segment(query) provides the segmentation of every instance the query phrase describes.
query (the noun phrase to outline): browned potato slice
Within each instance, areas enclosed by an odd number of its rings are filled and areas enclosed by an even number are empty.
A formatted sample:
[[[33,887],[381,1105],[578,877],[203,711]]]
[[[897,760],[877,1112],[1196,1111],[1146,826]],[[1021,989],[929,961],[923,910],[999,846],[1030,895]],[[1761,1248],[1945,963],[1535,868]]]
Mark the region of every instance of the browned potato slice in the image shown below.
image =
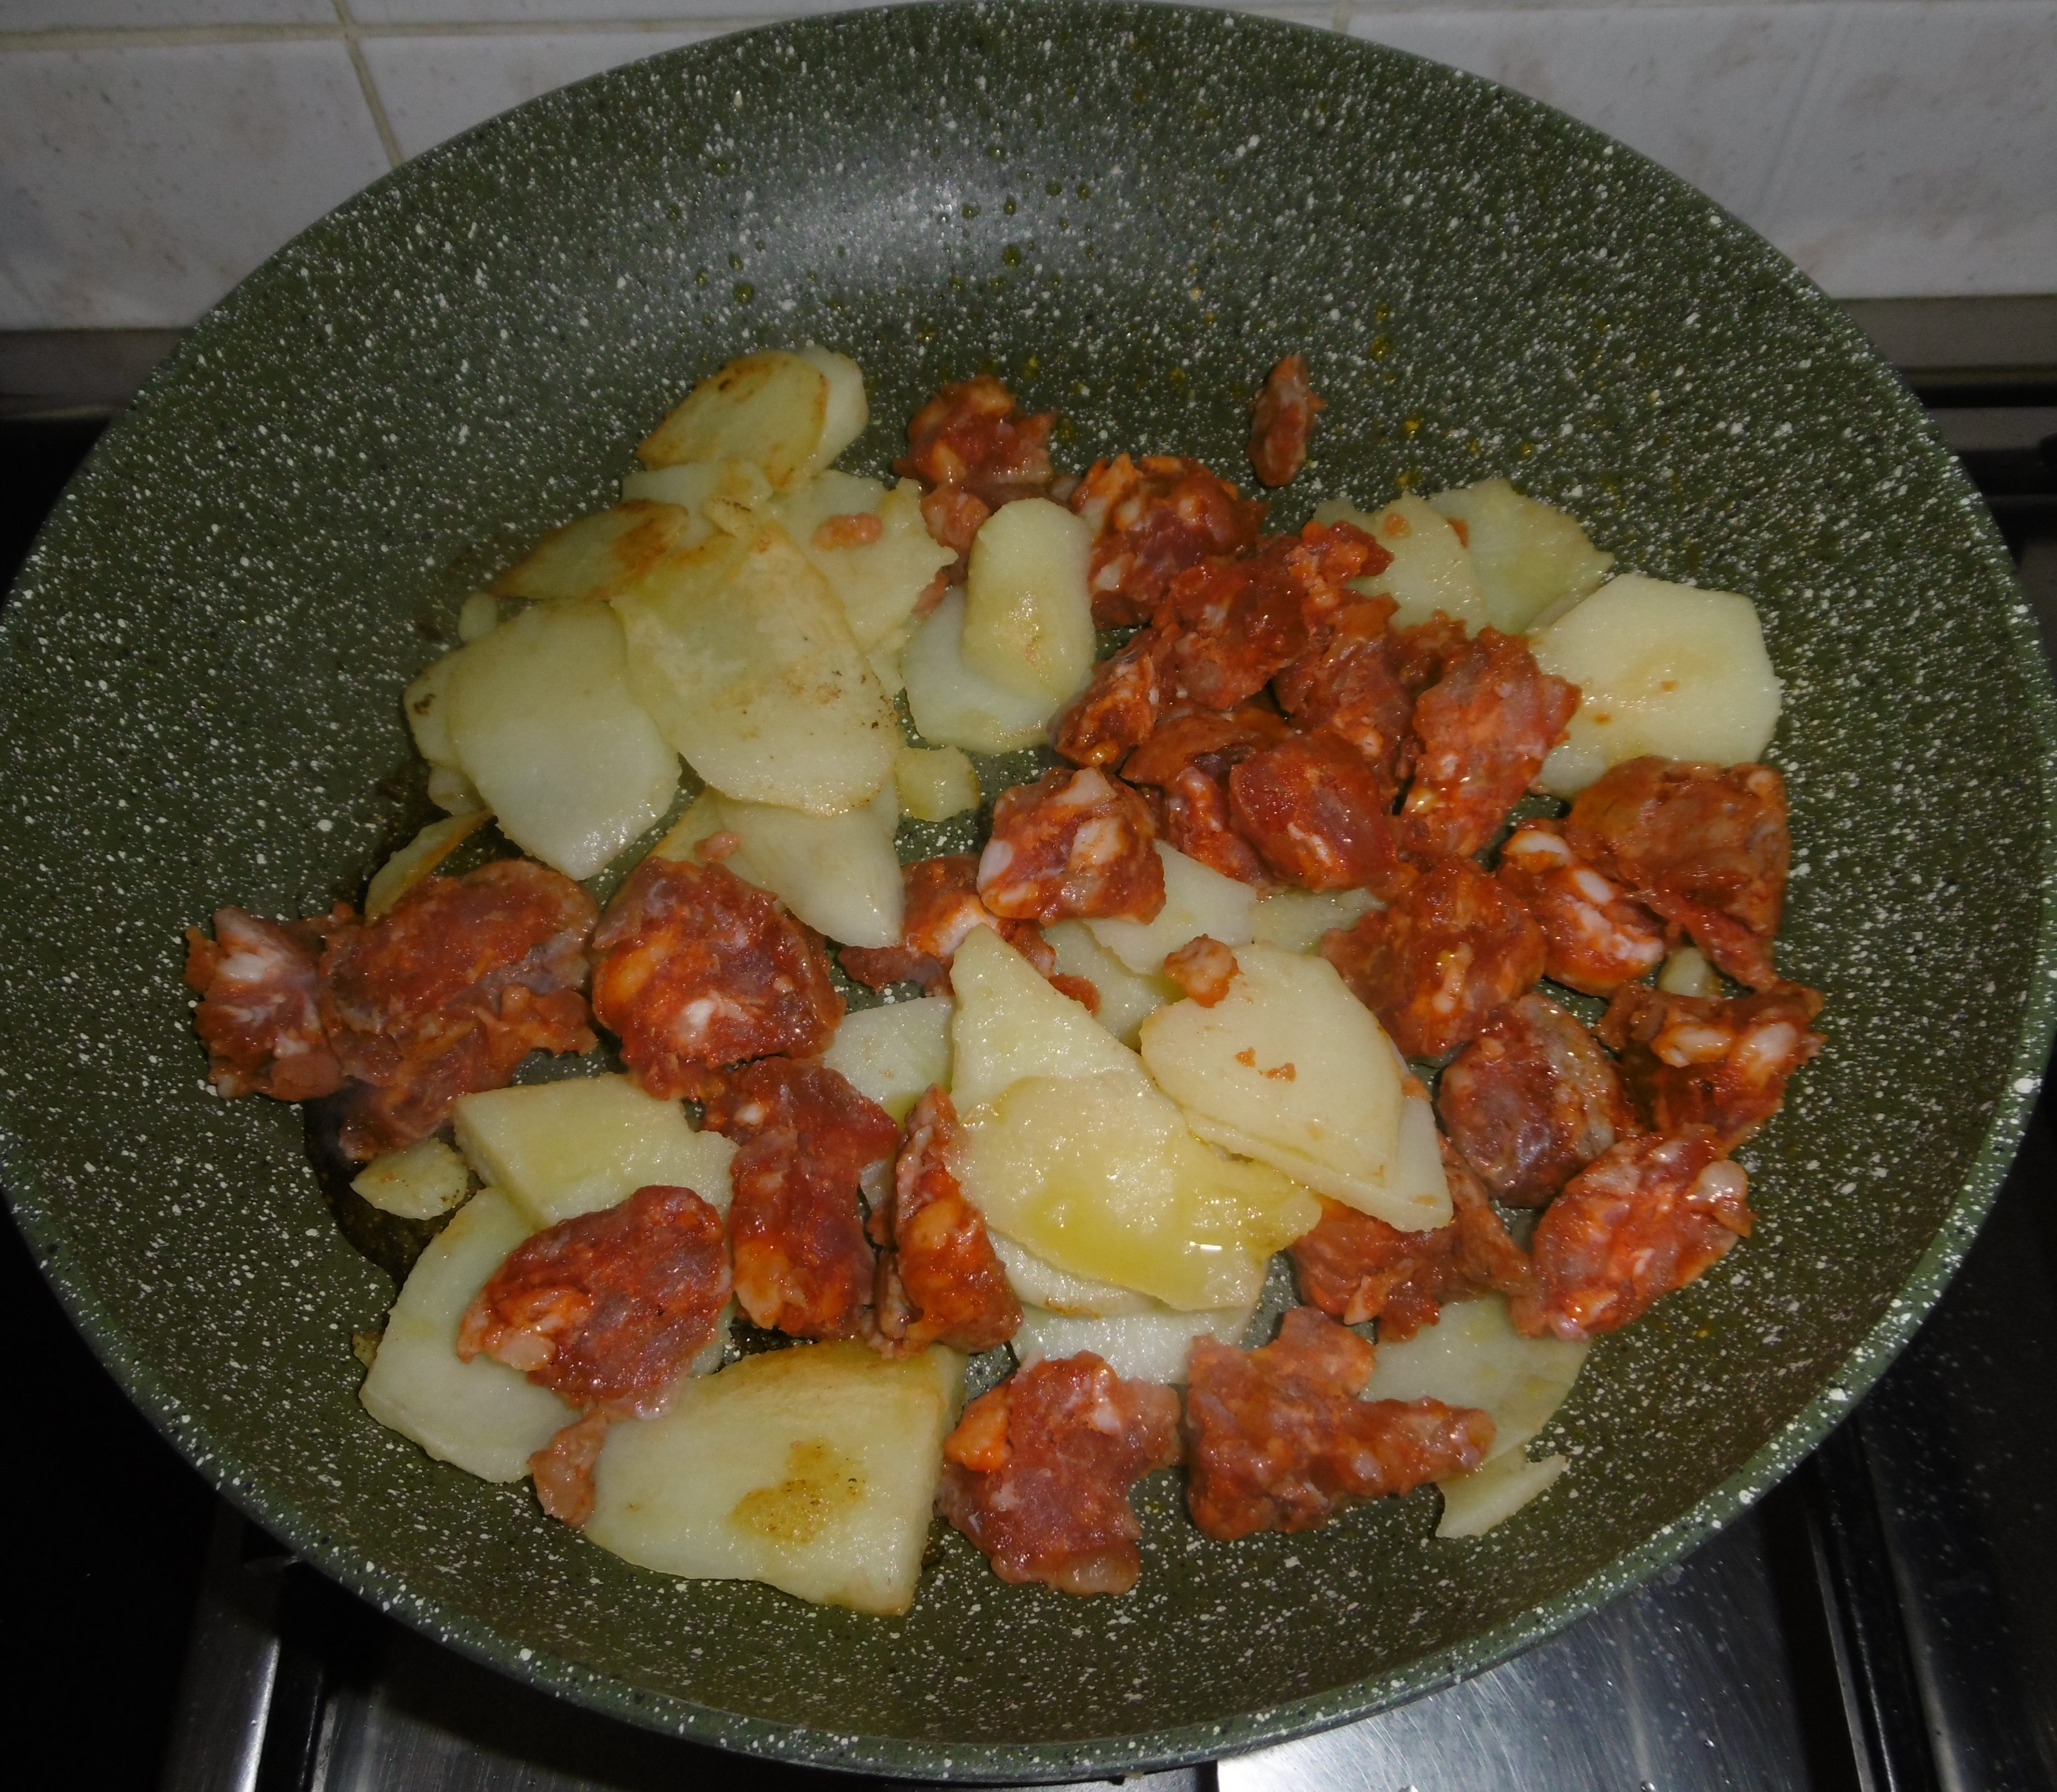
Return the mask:
[[[605,600],[624,591],[662,560],[705,537],[711,526],[692,510],[680,505],[637,498],[577,520],[546,535],[525,558],[501,575],[493,589],[501,596],[535,600]]]
[[[737,460],[756,464],[777,490],[787,490],[828,463],[862,431],[866,418],[862,375],[847,359],[811,348],[802,353],[772,350],[740,357],[700,384],[639,447],[639,457],[652,469],[681,463]]]
[[[367,921],[376,920],[391,908],[406,892],[430,874],[472,831],[490,818],[490,811],[478,809],[454,815],[423,827],[407,845],[400,849],[369,880],[363,911]]]

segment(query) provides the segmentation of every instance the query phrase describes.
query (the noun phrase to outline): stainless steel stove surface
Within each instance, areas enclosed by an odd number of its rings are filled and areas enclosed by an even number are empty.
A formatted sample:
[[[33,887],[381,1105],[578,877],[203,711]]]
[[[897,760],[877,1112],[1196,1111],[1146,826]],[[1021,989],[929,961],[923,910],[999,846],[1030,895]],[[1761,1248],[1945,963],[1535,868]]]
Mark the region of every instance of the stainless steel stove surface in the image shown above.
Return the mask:
[[[2057,1461],[2050,1372],[2057,1362],[2057,1142],[2047,1096],[2006,1188],[1961,1274],[1900,1362],[1817,1454],[1754,1512],[1652,1583],[1492,1672],[1377,1718],[1303,1741],[1128,1782],[1167,1792],[1261,1792],[1313,1786],[1346,1792],[2028,1792],[2057,1786]],[[398,1627],[288,1557],[218,1503],[200,1565],[206,1496],[98,1376],[31,1272],[14,1304],[50,1373],[26,1429],[70,1444],[63,1469],[10,1487],[18,1536],[43,1536],[23,1608],[54,1614],[58,1657],[30,1671],[35,1717],[80,1738],[82,1785],[147,1784],[139,1748],[92,1750],[115,1712],[160,1726],[177,1657],[164,1616],[192,1606],[191,1630],[159,1783],[168,1792],[623,1792],[706,1784],[753,1790],[864,1782],[724,1755],[640,1731],[537,1695]],[[2057,642],[2057,299],[1896,302],[1851,307],[1909,377],[1986,493],[2051,642]],[[95,428],[165,342],[0,337],[0,580]],[[96,1647],[113,1654],[110,1685],[85,1659]],[[126,1508],[104,1494],[109,1475],[137,1496]]]

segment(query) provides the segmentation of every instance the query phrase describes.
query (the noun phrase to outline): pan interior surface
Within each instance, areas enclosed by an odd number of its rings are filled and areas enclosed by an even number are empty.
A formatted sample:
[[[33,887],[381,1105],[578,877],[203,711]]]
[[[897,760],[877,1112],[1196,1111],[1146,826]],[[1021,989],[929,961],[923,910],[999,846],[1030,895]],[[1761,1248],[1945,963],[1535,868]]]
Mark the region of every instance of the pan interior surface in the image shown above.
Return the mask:
[[[1377,1709],[1490,1663],[1645,1575],[1764,1489],[1876,1374],[1947,1279],[2009,1158],[2050,1024],[2051,696],[1998,537],[1911,399],[1822,297],[1755,236],[1651,164],[1544,108],[1429,63],[1298,28],[1176,8],[1022,3],[848,14],[727,38],[628,67],[533,104],[414,162],[302,236],[206,319],[77,481],[23,576],[0,635],[0,858],[14,874],[0,918],[0,1168],[38,1253],[106,1362],[206,1473],[328,1570],[414,1624],[537,1684],[652,1726],[801,1761],[939,1777],[1059,1777],[1214,1754]],[[844,464],[884,474],[911,410],[942,381],[989,370],[1060,418],[1056,458],[1072,471],[1116,450],[1189,453],[1237,474],[1252,386],[1280,355],[1302,351],[1327,402],[1309,468],[1274,502],[1278,527],[1338,493],[1372,502],[1500,474],[1579,517],[1622,567],[1756,598],[1787,705],[1772,755],[1789,779],[1796,854],[1782,965],[1827,994],[1828,1051],[1745,1152],[1759,1231],[1696,1285],[1598,1347],[1553,1433],[1574,1465],[1549,1496],[1484,1538],[1435,1543],[1433,1493],[1364,1507],[1318,1532],[1202,1544],[1167,1475],[1146,1484],[1143,1582],[1128,1598],[1083,1600],[1001,1584],[961,1537],[939,1526],[917,1607],[898,1621],[803,1605],[759,1585],[676,1582],[633,1568],[540,1516],[529,1495],[441,1467],[362,1412],[350,1333],[379,1324],[391,1284],[339,1235],[306,1165],[293,1112],[208,1096],[180,973],[182,930],[225,902],[279,915],[354,899],[420,800],[398,692],[451,640],[458,605],[549,528],[611,501],[635,443],[694,381],[747,348],[816,342],[854,356],[869,375],[873,423]]]

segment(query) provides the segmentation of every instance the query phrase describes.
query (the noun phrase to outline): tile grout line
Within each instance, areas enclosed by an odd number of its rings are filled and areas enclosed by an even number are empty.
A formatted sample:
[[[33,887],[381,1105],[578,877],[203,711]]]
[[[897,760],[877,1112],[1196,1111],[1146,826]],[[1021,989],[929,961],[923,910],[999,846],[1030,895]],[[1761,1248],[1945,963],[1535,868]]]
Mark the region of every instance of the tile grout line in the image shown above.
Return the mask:
[[[331,0],[347,54],[355,70],[371,117],[390,168],[398,168],[408,158],[403,154],[360,44],[347,0]]]

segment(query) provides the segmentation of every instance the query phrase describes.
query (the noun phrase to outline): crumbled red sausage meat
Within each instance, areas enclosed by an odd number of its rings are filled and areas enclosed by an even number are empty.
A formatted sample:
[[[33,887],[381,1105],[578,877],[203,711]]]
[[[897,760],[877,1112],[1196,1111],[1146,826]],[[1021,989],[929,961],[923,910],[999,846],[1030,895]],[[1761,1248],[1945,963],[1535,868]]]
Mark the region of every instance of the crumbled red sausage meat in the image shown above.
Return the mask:
[[[1403,811],[1405,835],[1412,851],[1469,855],[1488,844],[1515,804],[1535,781],[1545,757],[1561,737],[1579,700],[1576,687],[1540,671],[1526,641],[1488,627],[1449,663],[1442,676],[1421,696],[1413,711],[1413,778]]]
[[[1433,1401],[1365,1401],[1360,1397],[1375,1364],[1373,1346],[1310,1308],[1290,1310],[1274,1342],[1254,1352],[1234,1350],[1203,1336],[1192,1346],[1187,1407],[1190,1509],[1196,1525],[1207,1536],[1227,1541],[1261,1530],[1295,1532],[1317,1527],[1347,1505],[1467,1472],[1483,1462],[1495,1429],[1487,1413]]]
[[[994,509],[1016,498],[1040,495],[1048,490],[1053,477],[1048,450],[1048,438],[1056,420],[1054,412],[1018,417],[1016,398],[998,379],[984,375],[945,387],[916,412],[909,426],[909,453],[896,463],[895,471],[941,488],[962,488]]]
[[[1071,494],[1069,506],[1096,529],[1088,571],[1095,624],[1103,629],[1151,621],[1172,577],[1191,566],[1247,552],[1255,545],[1266,506],[1262,501],[1243,499],[1235,487],[1196,461],[1178,457],[1148,456],[1137,464],[1126,454],[1095,463]]]
[[[1536,1287],[1512,1302],[1513,1322],[1524,1334],[1582,1339],[1619,1329],[1646,1310],[1657,1298],[1691,1282],[1752,1228],[1745,1172],[1722,1156],[1720,1140],[1710,1128],[1689,1127],[1675,1134],[1649,1134],[1623,1140],[1572,1179],[1543,1215],[1531,1243]]]
[[[1394,891],[1398,865],[1392,811],[1394,788],[1382,770],[1338,734],[1318,728],[1255,755],[1235,767],[1229,779],[1231,820],[1237,831],[1254,844],[1266,866],[1282,880],[1314,890],[1364,888],[1383,894]]]
[[[1225,944],[1203,933],[1166,956],[1162,973],[1179,986],[1187,997],[1204,1008],[1215,1005],[1225,997],[1239,968],[1233,951]]]
[[[1438,1057],[1469,1041],[1498,1011],[1533,986],[1543,973],[1545,946],[1536,925],[1493,878],[1467,858],[1438,860],[1385,910],[1369,911],[1350,929],[1325,934],[1320,949],[1361,1000],[1372,1008],[1403,1053],[1413,1057]]]
[[[1413,698],[1394,672],[1389,656],[1388,622],[1395,605],[1388,597],[1353,601],[1342,607],[1318,632],[1318,643],[1277,674],[1273,688],[1282,707],[1304,728],[1326,728],[1350,742],[1369,762],[1396,779],[1408,774]]]
[[[1778,926],[1791,854],[1783,777],[1771,767],[1746,764],[1725,767],[1645,756],[1614,767],[1578,795],[1565,823],[1565,837],[1572,850],[1690,938],[1718,967],[1754,989],[1769,989],[1779,982],[1770,944]]]
[[[1163,632],[1145,628],[1113,656],[1099,663],[1089,686],[1059,718],[1052,730],[1053,750],[1075,764],[1116,767],[1151,734],[1166,703],[1171,637]]]
[[[991,1348],[1013,1337],[1023,1316],[978,1211],[965,1196],[954,1166],[962,1144],[961,1127],[949,1095],[938,1086],[929,1088],[910,1114],[890,1199],[874,1210],[869,1231],[879,1247],[873,1343],[886,1355],[910,1354],[936,1342],[969,1353]]]
[[[306,1100],[331,1094],[342,1084],[343,1070],[327,1038],[319,1013],[318,966],[325,932],[350,921],[349,911],[341,909],[327,922],[281,923],[253,916],[238,907],[217,910],[213,940],[196,928],[188,929],[185,981],[200,994],[195,1012],[195,1025],[209,1053],[211,1080],[217,1092],[226,1098],[255,1093],[290,1101]]]
[[[862,1336],[875,1283],[874,1259],[858,1202],[866,1172],[891,1159],[902,1140],[899,1126],[838,1072],[819,1064],[767,1057],[724,1077],[707,1100],[704,1124],[739,1144],[731,1168],[732,1195],[729,1219],[736,1298],[755,1325],[817,1340]]]
[[[1620,990],[1600,1025],[1601,1037],[1621,1053],[1623,1080],[1655,1130],[1670,1133],[1694,1124],[1711,1128],[1730,1151],[1750,1137],[1782,1106],[1785,1084],[1793,1072],[1818,1053],[1825,1041],[1809,1025],[1822,1005],[1817,993],[1793,984],[1734,1000],[1669,994],[1638,984]]]
[[[529,1466],[538,1500],[546,1513],[574,1528],[581,1528],[590,1516],[597,1496],[593,1476],[605,1441],[610,1417],[604,1407],[595,1407],[557,1432],[545,1447],[529,1456]]]
[[[1285,357],[1274,367],[1251,406],[1252,426],[1247,451],[1253,467],[1262,484],[1274,488],[1288,483],[1306,462],[1308,438],[1314,416],[1326,403],[1313,392],[1305,357],[1295,353]]]
[[[574,1217],[537,1234],[517,1247],[476,1295],[459,1326],[456,1350],[464,1361],[483,1352],[577,1405],[606,1405],[618,1412],[648,1417],[660,1411],[686,1364],[713,1338],[716,1318],[730,1296],[731,1280],[721,1215],[691,1189],[654,1185],[640,1189],[615,1207]]]
[[[1546,976],[1573,989],[1604,996],[1653,969],[1665,954],[1665,930],[1655,917],[1573,853],[1558,822],[1537,819],[1523,823],[1502,846],[1497,874],[1503,884],[1536,920],[1546,942]]]
[[[437,1128],[461,1095],[503,1087],[531,1050],[581,1053],[596,1045],[582,992],[589,974],[586,950],[596,914],[592,898],[569,878],[526,859],[490,863],[461,879],[426,878],[376,922],[333,929],[320,969],[322,1023],[345,1073],[358,1083],[339,1137],[343,1150],[359,1160],[406,1146]]]
[[[1512,1205],[1542,1206],[1575,1174],[1634,1128],[1613,1062],[1578,1019],[1540,994],[1531,993],[1504,1008],[1442,1073],[1436,1102],[1449,1138],[1496,1195]]]
[[[944,1516],[984,1552],[1002,1580],[1040,1583],[1079,1594],[1127,1592],[1140,1576],[1139,1525],[1129,1501],[1130,1489],[1144,1473],[1175,1465],[1179,1457],[1178,1396],[1167,1387],[1120,1380],[1099,1356],[1084,1352],[1068,1358],[1040,1361],[971,1403],[945,1447],[945,1461],[937,1503]]]
[[[995,807],[990,838],[978,862],[977,893],[989,910],[1001,917],[1048,922],[1068,918],[1123,918],[1147,922],[1161,911],[1164,898],[1163,866],[1153,847],[1154,825],[1146,805],[1134,791],[1091,767],[1073,771],[1052,770],[1032,785],[1016,786],[1002,793]]]
[[[622,1058],[648,1092],[664,1098],[700,1092],[715,1068],[773,1053],[810,1056],[826,1046],[844,1011],[822,946],[771,897],[718,864],[704,866],[652,856],[637,866],[611,903],[595,937],[594,1013],[621,1041]]]

